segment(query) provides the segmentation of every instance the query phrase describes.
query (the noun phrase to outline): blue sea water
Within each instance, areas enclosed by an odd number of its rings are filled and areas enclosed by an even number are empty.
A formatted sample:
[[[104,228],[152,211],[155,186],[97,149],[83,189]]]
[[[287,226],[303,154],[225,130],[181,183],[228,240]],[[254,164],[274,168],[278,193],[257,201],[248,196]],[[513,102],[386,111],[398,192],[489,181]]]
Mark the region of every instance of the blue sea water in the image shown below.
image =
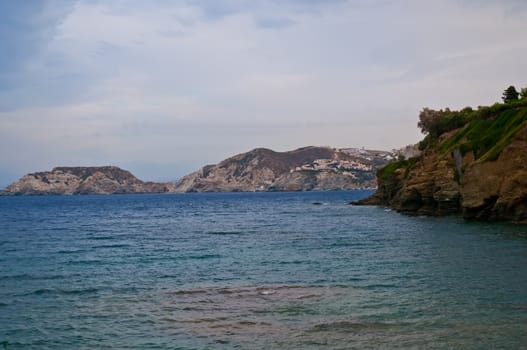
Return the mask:
[[[349,206],[347,202],[369,195],[367,191],[343,192],[82,196],[0,197],[0,349],[383,349],[510,349],[527,348],[527,227],[519,225],[466,222],[457,217],[441,218],[408,217],[377,207]]]

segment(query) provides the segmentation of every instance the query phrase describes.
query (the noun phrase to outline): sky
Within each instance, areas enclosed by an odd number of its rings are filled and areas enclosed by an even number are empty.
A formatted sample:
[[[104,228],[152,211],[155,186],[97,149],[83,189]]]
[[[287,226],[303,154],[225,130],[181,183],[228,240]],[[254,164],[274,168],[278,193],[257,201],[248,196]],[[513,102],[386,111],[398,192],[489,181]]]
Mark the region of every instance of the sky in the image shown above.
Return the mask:
[[[116,165],[131,171],[141,179],[157,181],[173,180],[200,167],[260,146],[282,151],[310,145],[391,150],[421,140],[416,124],[421,108],[458,108],[491,104],[499,101],[506,86],[527,87],[527,2],[523,0],[348,0],[122,0],[105,1],[91,0],[5,0],[0,2],[0,188],[29,172],[49,170],[55,166]]]

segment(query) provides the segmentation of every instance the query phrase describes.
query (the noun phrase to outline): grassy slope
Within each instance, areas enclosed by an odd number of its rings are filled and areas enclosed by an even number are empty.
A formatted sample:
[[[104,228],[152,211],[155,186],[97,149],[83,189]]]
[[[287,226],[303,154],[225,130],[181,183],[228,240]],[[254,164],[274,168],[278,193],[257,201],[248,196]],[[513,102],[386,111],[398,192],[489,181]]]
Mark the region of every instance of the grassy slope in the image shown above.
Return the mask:
[[[453,135],[442,142],[439,146],[439,150],[443,155],[458,148],[463,154],[473,151],[476,160],[487,161],[491,161],[496,160],[503,149],[510,143],[517,132],[527,125],[527,102],[523,101],[521,102],[506,104],[497,104],[493,106],[483,108],[473,112],[467,125]]]
[[[440,154],[445,155],[457,149],[459,149],[463,155],[471,151],[474,152],[475,159],[482,161],[491,161],[496,160],[503,149],[510,143],[517,132],[527,125],[527,101],[524,100],[506,104],[498,104],[488,107],[482,107],[466,114],[467,124],[449,137],[441,141],[437,140],[428,141],[428,148],[434,149],[438,150]],[[387,180],[397,169],[404,168],[406,176],[417,160],[414,159],[391,162],[380,170],[380,176],[381,180]]]

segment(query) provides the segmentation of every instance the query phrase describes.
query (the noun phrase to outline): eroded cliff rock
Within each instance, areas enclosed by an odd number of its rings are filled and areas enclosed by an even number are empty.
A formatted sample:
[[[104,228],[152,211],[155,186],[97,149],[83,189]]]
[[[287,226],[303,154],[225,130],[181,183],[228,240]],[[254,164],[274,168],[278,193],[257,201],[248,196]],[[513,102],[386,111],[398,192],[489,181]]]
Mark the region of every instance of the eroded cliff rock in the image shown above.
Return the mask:
[[[463,127],[441,135],[435,144],[431,145],[419,157],[391,163],[378,171],[377,176],[379,184],[376,192],[370,197],[356,204],[388,206],[400,212],[411,214],[440,216],[450,214],[462,214],[465,219],[494,220],[503,220],[517,222],[527,222],[527,106],[519,104],[510,106],[499,106],[501,111],[489,116],[478,111],[473,112],[470,121]]]
[[[527,125],[519,132],[511,143],[501,153],[497,160],[485,162],[479,161],[468,164],[461,179],[460,192],[463,199],[462,207],[464,217],[468,218],[498,220],[502,219],[512,221],[527,221]]]
[[[459,186],[454,177],[455,170],[448,159],[442,158],[435,154],[424,154],[413,164],[405,164],[388,175],[379,177],[379,186],[375,194],[361,203],[364,204],[387,205],[401,212],[420,215],[444,215],[460,212],[460,195]]]

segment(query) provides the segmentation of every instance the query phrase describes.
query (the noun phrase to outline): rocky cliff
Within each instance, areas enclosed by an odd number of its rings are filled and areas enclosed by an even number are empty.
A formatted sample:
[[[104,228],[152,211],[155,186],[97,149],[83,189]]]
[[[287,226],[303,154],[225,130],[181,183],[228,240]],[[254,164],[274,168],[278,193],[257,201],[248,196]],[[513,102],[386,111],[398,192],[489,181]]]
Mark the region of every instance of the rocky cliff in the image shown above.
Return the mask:
[[[128,171],[112,166],[103,166],[101,167],[56,167],[50,171],[31,173],[24,176],[19,180],[8,186],[3,192],[4,195],[34,195],[57,194],[113,194],[136,193],[161,193],[173,191],[173,184],[169,183],[163,183],[143,182],[137,178]]]
[[[423,215],[442,215],[458,213],[468,219],[491,220],[503,220],[517,222],[527,222],[527,101],[509,104],[498,104],[473,111],[465,110],[463,114],[466,123],[461,127],[441,133],[436,139],[428,136],[423,143],[424,153],[418,157],[391,163],[379,170],[377,174],[379,185],[376,193],[358,204],[384,205],[405,213]],[[447,118],[460,116],[448,111]]]
[[[337,149],[326,147],[307,147],[287,152],[277,152],[263,148],[258,148],[251,151],[233,156],[215,165],[208,165],[195,172],[188,175],[176,182],[175,187],[176,192],[210,192],[233,191],[297,191],[372,188],[376,187],[375,173],[378,168],[394,157],[389,152],[365,150],[359,149]]]

